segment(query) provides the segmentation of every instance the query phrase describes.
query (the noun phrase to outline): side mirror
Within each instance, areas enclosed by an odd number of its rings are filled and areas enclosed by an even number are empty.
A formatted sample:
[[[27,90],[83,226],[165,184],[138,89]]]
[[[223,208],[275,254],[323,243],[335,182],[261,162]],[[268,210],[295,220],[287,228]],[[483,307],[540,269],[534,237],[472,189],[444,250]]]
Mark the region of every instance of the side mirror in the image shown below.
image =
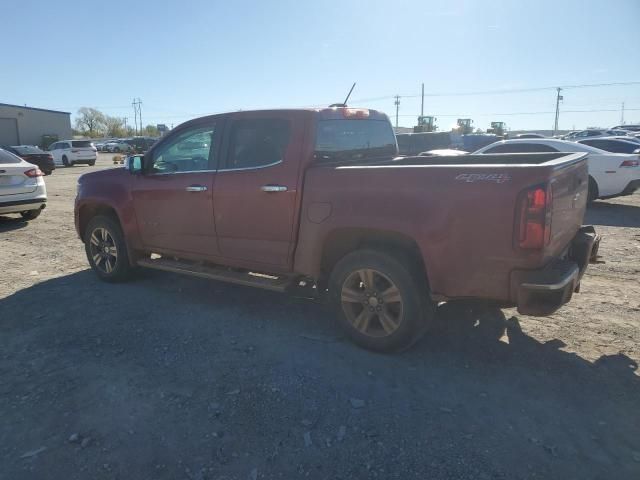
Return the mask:
[[[137,174],[143,171],[143,164],[144,164],[142,155],[131,155],[126,157],[124,164],[124,167],[132,174]]]

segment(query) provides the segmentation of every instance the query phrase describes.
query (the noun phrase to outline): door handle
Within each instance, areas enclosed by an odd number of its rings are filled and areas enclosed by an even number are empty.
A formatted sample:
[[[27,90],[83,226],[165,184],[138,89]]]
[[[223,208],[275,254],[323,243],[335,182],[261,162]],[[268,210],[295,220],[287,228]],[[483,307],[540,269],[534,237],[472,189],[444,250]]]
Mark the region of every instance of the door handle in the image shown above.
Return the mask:
[[[279,185],[265,185],[261,187],[261,191],[266,192],[285,192],[289,189],[285,186]]]
[[[192,185],[187,187],[184,189],[188,192],[200,192],[207,191],[207,187],[202,185]]]

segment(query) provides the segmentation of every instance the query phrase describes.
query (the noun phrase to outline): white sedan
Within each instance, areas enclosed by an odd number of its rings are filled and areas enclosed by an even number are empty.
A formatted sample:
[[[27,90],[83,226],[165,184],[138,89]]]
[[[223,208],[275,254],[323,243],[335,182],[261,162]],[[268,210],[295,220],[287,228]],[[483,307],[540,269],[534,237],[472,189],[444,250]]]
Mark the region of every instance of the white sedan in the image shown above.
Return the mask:
[[[26,220],[32,220],[38,217],[45,205],[47,200],[46,189],[42,171],[36,166],[25,161],[21,158],[0,148],[0,215],[18,213]]]
[[[497,142],[480,149],[472,154],[523,153],[560,152],[581,152],[588,153],[589,182],[589,201],[601,198],[608,198],[625,195],[629,195],[640,188],[640,154],[626,154],[612,153],[579,143],[554,139],[514,139]]]

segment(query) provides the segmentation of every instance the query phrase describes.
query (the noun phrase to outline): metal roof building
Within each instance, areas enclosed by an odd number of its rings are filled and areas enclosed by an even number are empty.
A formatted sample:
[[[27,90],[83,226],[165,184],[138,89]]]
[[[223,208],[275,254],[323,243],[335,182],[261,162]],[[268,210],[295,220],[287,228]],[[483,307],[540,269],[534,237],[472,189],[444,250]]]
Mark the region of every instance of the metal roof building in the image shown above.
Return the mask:
[[[72,138],[70,112],[59,111],[0,103],[0,144],[9,145],[41,145],[51,143],[42,138],[48,136],[63,140]]]

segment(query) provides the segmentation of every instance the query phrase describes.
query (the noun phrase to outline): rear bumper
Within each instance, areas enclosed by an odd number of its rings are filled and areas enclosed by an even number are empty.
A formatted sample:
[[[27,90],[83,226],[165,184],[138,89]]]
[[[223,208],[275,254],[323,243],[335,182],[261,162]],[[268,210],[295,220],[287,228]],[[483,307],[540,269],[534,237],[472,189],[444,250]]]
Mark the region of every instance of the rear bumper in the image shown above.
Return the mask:
[[[578,231],[571,244],[566,258],[554,260],[544,268],[539,270],[522,270],[513,272],[511,278],[511,291],[516,293],[516,302],[519,313],[527,315],[538,316],[550,315],[571,300],[573,293],[579,291],[580,281],[589,263],[596,260],[600,239],[592,226],[584,226]]]
[[[46,198],[38,198],[34,199],[15,201],[10,201],[4,202],[0,201],[0,214],[13,213],[18,213],[24,211],[31,210],[44,209],[46,205]]]

